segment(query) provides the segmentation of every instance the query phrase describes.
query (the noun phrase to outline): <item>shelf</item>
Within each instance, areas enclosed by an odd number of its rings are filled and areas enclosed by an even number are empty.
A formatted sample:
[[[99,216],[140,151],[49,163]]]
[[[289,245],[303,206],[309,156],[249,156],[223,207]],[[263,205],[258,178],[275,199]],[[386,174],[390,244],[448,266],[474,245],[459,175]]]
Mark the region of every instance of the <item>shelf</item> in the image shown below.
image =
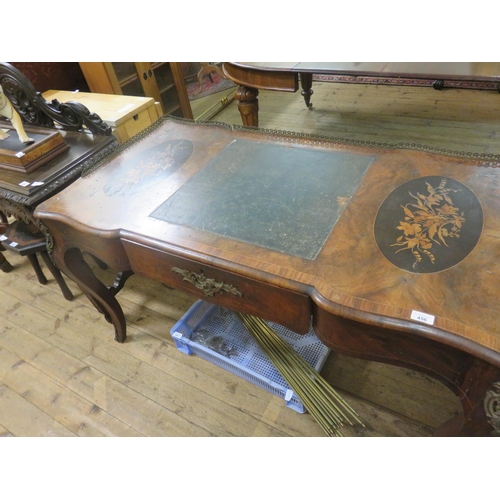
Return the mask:
[[[130,62],[104,63],[79,63],[82,69],[91,92],[121,94],[128,96],[152,97],[155,101],[160,103],[164,114],[174,114],[188,118],[192,118],[192,112],[183,77],[180,63],[158,62]],[[180,108],[181,112],[177,113]]]

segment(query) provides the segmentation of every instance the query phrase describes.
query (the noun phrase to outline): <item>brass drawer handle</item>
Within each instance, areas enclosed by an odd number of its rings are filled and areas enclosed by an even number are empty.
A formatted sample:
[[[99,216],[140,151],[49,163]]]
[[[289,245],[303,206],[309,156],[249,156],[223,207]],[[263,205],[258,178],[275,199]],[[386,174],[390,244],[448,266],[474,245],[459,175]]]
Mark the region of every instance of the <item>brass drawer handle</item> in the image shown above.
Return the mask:
[[[193,284],[198,289],[202,291],[207,296],[213,297],[215,293],[224,291],[241,297],[242,295],[238,289],[232,285],[223,282],[219,282],[212,278],[207,278],[203,273],[199,274],[191,271],[185,270],[175,267],[170,270],[183,276],[183,281],[187,281]]]

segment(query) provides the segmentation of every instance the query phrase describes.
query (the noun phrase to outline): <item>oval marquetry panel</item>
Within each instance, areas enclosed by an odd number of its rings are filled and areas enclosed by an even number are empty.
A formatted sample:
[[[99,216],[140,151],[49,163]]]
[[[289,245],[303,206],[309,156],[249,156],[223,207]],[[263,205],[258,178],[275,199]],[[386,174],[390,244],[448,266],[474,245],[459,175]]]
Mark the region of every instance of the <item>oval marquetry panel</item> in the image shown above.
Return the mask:
[[[453,179],[440,176],[428,176],[414,179],[399,186],[390,193],[380,206],[375,221],[374,232],[377,245],[385,257],[393,264],[403,270],[416,273],[432,273],[445,270],[461,262],[474,249],[481,235],[483,224],[483,213],[481,205],[475,194],[463,184]]]

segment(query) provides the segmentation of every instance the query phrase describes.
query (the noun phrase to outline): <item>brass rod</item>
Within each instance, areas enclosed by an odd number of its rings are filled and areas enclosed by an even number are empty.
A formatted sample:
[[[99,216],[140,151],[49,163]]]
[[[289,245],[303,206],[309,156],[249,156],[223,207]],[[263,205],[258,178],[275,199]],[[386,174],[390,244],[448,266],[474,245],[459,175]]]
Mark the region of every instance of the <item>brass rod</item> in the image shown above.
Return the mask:
[[[337,402],[359,423],[363,426],[356,413],[324,379],[307,363],[295,352],[291,346],[280,338],[263,320],[253,317],[256,324],[266,330],[266,334],[273,336],[284,350],[292,354],[294,362],[298,363],[322,388],[326,389]],[[352,424],[346,415],[337,407],[338,409],[348,421]]]
[[[330,415],[328,403],[323,401],[321,392],[313,382],[307,375],[298,370],[294,370],[294,365],[292,364],[287,372],[294,378],[289,381],[291,381],[295,379],[298,385],[293,386],[298,390],[295,391],[306,407],[310,405],[306,404],[309,401],[320,403],[320,409],[326,411],[326,415]],[[277,351],[276,353],[270,352],[266,352],[273,362],[274,362],[283,369],[287,369],[288,360],[283,357],[283,351]],[[342,419],[335,414],[333,414],[334,420],[338,423],[343,423]],[[314,396],[318,396],[318,399],[308,397],[310,392]],[[303,387],[307,387],[310,391],[302,391]],[[276,355],[279,359],[281,355],[281,360],[277,362]],[[265,336],[260,340],[266,341]]]
[[[308,391],[303,391],[300,382],[297,385],[295,378],[296,373],[290,370],[285,364],[281,364],[279,360],[277,360],[273,351],[266,350],[271,357],[273,362],[277,364],[276,369],[281,368],[280,374],[281,373],[295,391],[306,407],[329,435],[330,433],[330,426],[337,427],[343,422],[337,417],[335,418],[336,422],[331,422],[329,418],[316,408],[313,398],[312,400],[307,392]],[[252,333],[254,325],[251,317],[249,318],[242,317],[243,322]],[[265,345],[269,340],[264,335],[264,338],[257,338],[258,341],[263,341],[264,345],[261,347],[270,347]],[[259,333],[257,330],[255,334],[260,337]]]
[[[355,411],[331,386],[328,382],[306,362],[304,361],[302,357],[298,356],[291,346],[278,336],[270,326],[264,321],[259,318],[253,317],[256,323],[261,327],[271,336],[286,350],[293,354],[295,362],[304,369],[303,370],[316,380],[318,384],[328,392],[359,424],[364,425],[360,420],[359,417]],[[347,420],[347,416],[344,416]]]
[[[326,381],[286,342],[264,321],[257,317],[240,313],[236,314],[268,356],[273,364],[297,395],[306,408],[328,436],[343,436],[338,428],[347,423],[354,425],[345,412],[363,426],[356,413]]]

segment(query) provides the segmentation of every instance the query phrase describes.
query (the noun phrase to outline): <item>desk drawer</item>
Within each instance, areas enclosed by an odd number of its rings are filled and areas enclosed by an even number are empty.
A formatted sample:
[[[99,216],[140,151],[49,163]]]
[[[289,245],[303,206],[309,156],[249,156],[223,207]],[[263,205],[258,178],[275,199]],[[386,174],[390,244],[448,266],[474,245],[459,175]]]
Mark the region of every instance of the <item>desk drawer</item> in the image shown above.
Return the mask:
[[[258,316],[266,320],[276,322],[298,333],[307,333],[310,327],[311,305],[308,295],[285,289],[188,259],[174,255],[129,241],[123,239],[123,244],[127,253],[132,269],[135,273],[161,282],[195,296],[230,309]]]

